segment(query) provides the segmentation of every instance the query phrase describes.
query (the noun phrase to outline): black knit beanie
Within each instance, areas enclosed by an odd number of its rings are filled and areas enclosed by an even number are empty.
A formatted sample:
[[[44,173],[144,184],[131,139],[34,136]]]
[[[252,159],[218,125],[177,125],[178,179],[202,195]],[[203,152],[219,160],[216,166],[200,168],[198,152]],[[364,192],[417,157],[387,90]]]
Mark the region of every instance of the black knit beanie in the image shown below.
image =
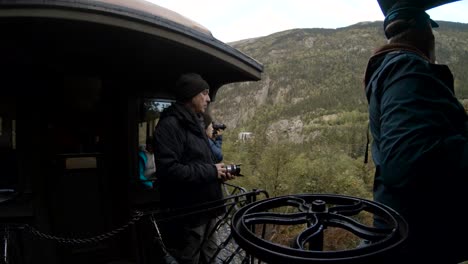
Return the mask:
[[[177,101],[184,102],[192,98],[201,92],[209,88],[208,84],[199,74],[193,73],[187,73],[180,76],[176,83],[174,91],[175,96]]]
[[[398,2],[387,11],[386,16],[384,20],[383,26],[384,28],[385,36],[389,39],[403,31],[408,29],[408,26],[400,28],[396,30],[395,29],[391,32],[387,31],[387,27],[393,22],[397,20],[408,20],[413,19],[418,22],[415,26],[425,26],[429,20],[431,25],[434,28],[440,27],[437,23],[431,19],[429,15],[426,13],[424,9],[417,7],[413,6],[412,3],[407,2],[403,1],[404,2]]]

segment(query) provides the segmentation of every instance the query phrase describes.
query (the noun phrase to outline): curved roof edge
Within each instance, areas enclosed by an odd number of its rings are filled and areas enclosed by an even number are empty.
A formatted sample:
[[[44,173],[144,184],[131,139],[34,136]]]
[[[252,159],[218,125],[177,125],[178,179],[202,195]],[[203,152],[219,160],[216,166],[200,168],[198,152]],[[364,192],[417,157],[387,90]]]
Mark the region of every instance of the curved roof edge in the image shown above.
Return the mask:
[[[0,0],[0,17],[45,17],[80,20],[112,25],[143,32],[159,36],[182,43],[190,45],[198,49],[202,48],[199,44],[203,44],[212,48],[211,54],[228,62],[238,67],[248,74],[252,80],[260,80],[263,69],[263,65],[251,57],[215,38],[208,29],[193,21],[175,12],[144,0]],[[70,11],[80,11],[88,14],[88,15],[71,14]],[[111,16],[115,19],[105,19],[98,15]],[[94,12],[95,16],[89,16],[89,14]],[[5,13],[4,10],[11,11]]]
[[[198,23],[180,14],[168,9],[148,1],[144,0],[93,0],[96,2],[100,2],[118,7],[124,7],[130,9],[127,11],[134,10],[140,12],[147,13],[152,15],[158,17],[164,18],[194,30],[207,35],[212,36],[212,34],[210,30]]]

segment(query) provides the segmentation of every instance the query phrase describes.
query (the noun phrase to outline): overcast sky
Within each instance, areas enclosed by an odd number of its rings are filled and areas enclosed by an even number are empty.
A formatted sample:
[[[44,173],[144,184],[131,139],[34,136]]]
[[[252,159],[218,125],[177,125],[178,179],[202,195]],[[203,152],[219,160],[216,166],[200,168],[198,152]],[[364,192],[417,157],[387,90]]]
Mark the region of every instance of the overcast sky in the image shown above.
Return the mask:
[[[281,31],[296,28],[334,28],[345,27],[362,21],[382,21],[384,17],[376,0],[245,0],[146,0],[174,11],[199,23],[209,29],[216,38],[224,42],[228,42],[267,35]],[[432,19],[456,22],[468,23],[468,0],[463,0],[432,9],[428,11]]]

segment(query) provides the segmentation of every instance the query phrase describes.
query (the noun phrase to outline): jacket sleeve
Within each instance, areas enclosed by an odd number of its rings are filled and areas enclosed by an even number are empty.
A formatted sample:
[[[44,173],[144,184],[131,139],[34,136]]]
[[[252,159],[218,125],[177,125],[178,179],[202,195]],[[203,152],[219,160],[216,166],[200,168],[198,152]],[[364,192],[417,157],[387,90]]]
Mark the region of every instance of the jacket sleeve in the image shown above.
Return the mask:
[[[209,139],[210,147],[214,156],[215,156],[217,162],[221,162],[223,160],[222,147],[222,136],[218,136],[215,140]]]
[[[183,160],[185,136],[185,131],[177,126],[177,120],[169,118],[160,120],[160,123],[154,133],[155,147],[155,161],[157,169],[156,174],[159,179],[182,184],[199,184],[217,181],[217,171],[215,165],[211,163],[195,162],[184,162]]]
[[[380,104],[381,118],[380,132],[382,136],[379,145],[382,156],[381,173],[386,185],[396,187],[406,184],[415,177],[446,176],[455,177],[456,182],[465,182],[468,177],[468,135],[453,126],[453,120],[449,120],[450,114],[456,112],[453,104],[456,100],[451,92],[437,80],[430,75],[413,73],[397,79],[385,89],[382,95]],[[461,118],[456,121],[467,122]],[[436,179],[426,179],[431,182]]]

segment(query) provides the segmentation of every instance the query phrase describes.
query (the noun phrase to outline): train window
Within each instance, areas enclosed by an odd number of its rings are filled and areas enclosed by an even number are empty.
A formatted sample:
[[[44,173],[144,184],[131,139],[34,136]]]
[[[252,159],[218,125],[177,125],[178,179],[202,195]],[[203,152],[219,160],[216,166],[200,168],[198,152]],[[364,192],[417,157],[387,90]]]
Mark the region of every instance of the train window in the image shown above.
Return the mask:
[[[157,99],[151,98],[153,99],[145,99],[142,104],[141,111],[141,119],[139,125],[139,146],[142,146],[146,144],[148,138],[152,136],[155,127],[159,118],[161,112],[168,107],[174,102],[173,100],[161,99]]]
[[[53,93],[57,94],[56,99],[49,99],[50,105],[48,115],[48,120],[49,150],[56,154],[71,153],[93,153],[101,151],[99,143],[101,131],[101,126],[103,114],[103,107],[98,107],[102,100],[102,80],[98,77],[93,77],[82,75],[68,75],[63,78],[63,82],[57,84],[54,88]],[[55,110],[60,108],[60,112]]]
[[[162,112],[173,103],[173,101],[162,99],[144,99],[141,105],[141,116],[139,124],[138,137],[138,149],[139,179],[146,189],[153,189],[154,185],[154,174],[157,168],[156,167],[154,159],[154,151],[156,151],[153,146],[153,142],[152,137],[154,129]]]

